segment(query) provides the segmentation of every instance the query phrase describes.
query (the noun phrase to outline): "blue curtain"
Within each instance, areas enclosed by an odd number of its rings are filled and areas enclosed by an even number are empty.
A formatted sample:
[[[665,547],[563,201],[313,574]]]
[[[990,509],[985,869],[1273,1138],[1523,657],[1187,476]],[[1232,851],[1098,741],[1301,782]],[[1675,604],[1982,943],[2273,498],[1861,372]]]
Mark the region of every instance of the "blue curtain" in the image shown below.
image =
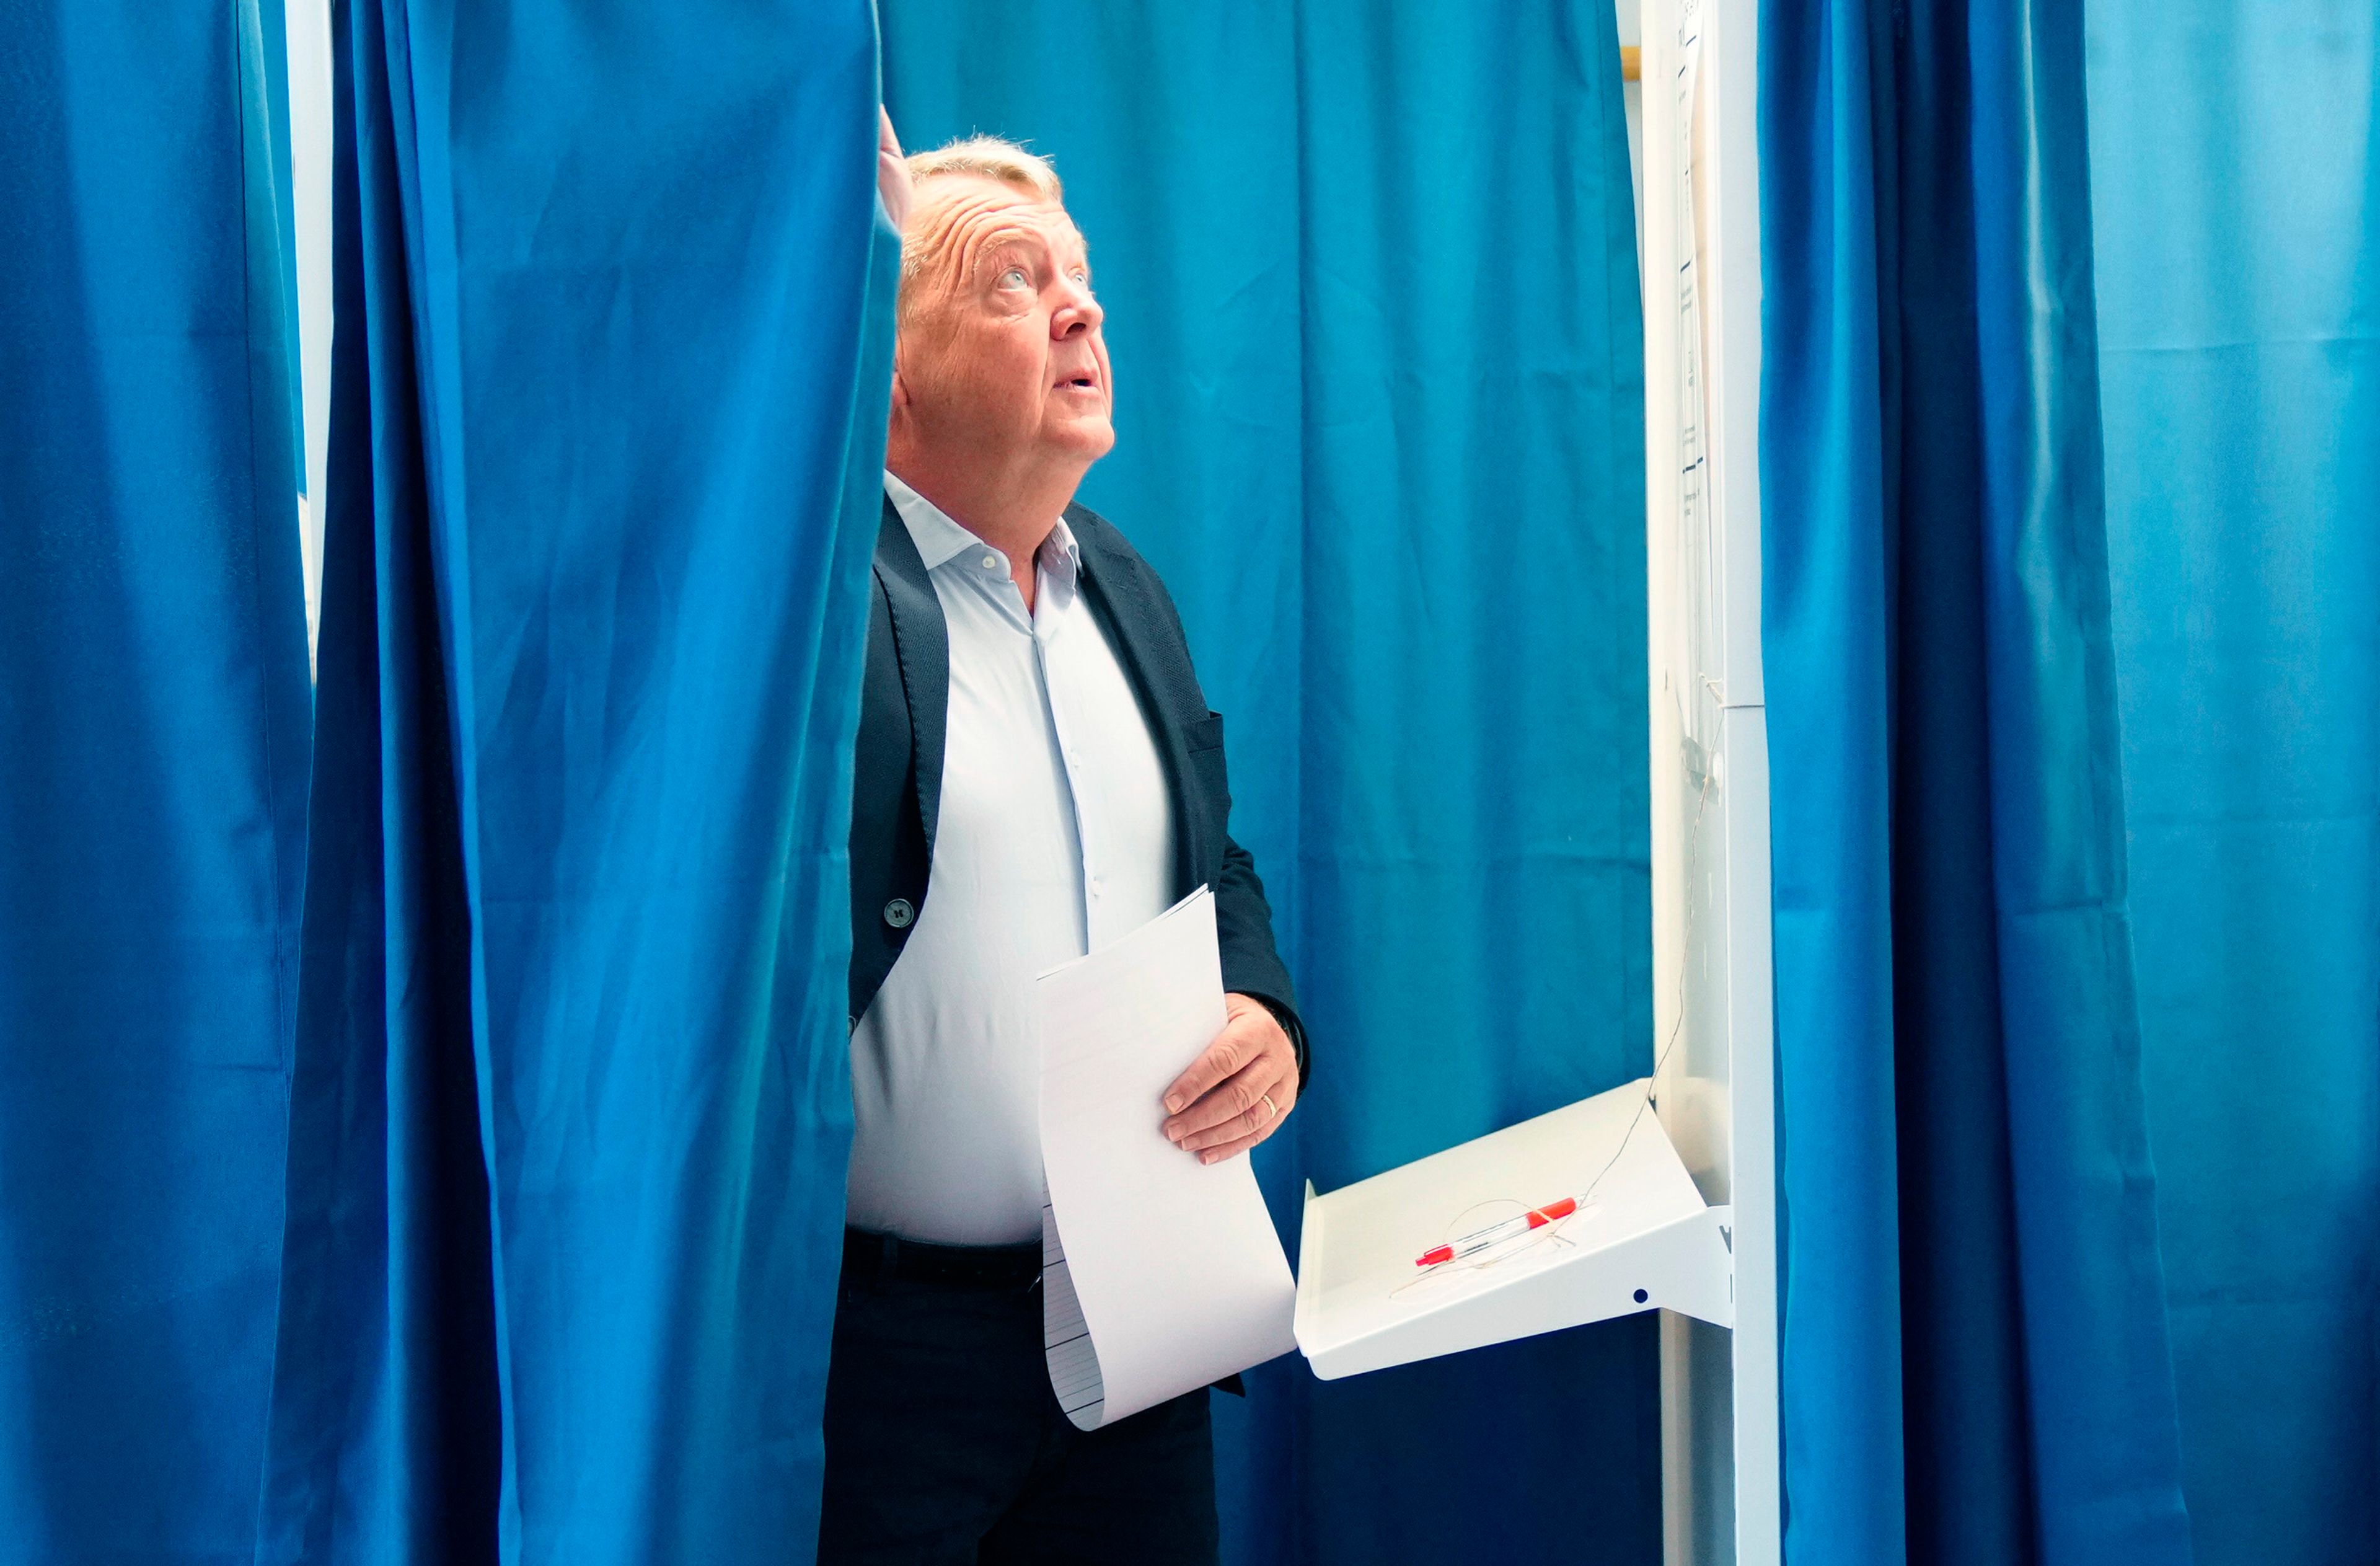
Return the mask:
[[[1296,6],[1129,6],[1051,0],[991,9],[946,0],[885,0],[886,96],[905,145],[921,148],[981,128],[1052,155],[1089,242],[1118,377],[1118,446],[1084,492],[1148,554],[1179,599],[1209,699],[1228,716],[1235,826],[1266,876],[1315,1045],[1315,1077],[1298,1115],[1256,1158],[1284,1233],[1294,1238],[1302,1179],[1329,1189],[1642,1074],[1650,1061],[1641,330],[1613,13],[1608,0],[1480,6],[1304,0]],[[1228,1560],[1420,1564],[1494,1559],[1648,1562],[1659,1558],[1656,1338],[1649,1316],[1340,1383],[1319,1384],[1293,1359],[1251,1376],[1249,1400],[1215,1399]]]
[[[2380,274],[2371,261],[2380,213],[2380,21],[2367,0],[2288,6],[2090,0],[2092,132],[2112,578],[2150,1123],[2156,1146],[2188,1499],[2200,1566],[2366,1566],[2380,1556],[2380,1304],[2374,1297],[2380,1212]]]
[[[2081,14],[2052,3],[1907,8],[1880,0],[1776,0],[1762,10],[1764,644],[1771,728],[1787,1560],[1809,1566],[1846,1561],[2159,1563],[2189,1560],[2133,984],[2102,480]]]
[[[309,493],[301,390],[301,348],[298,318],[289,86],[285,0],[254,0],[264,115],[265,145],[271,159],[270,174],[279,237],[287,365],[293,420],[293,462],[298,492]]]
[[[774,1562],[806,1558],[816,1530],[823,1386],[849,1129],[844,1012],[847,793],[889,375],[895,238],[875,215],[876,39],[865,2],[760,9],[725,0],[651,9],[355,0],[336,13],[335,353],[313,821],[286,1185],[288,1220],[261,1560],[298,1562]]]
[[[268,48],[252,5],[79,4],[14,7],[0,40],[6,154],[0,157],[0,1555],[22,1563],[245,1561],[252,1542],[278,1269],[285,1080],[295,980],[309,719],[284,276],[264,70]]]

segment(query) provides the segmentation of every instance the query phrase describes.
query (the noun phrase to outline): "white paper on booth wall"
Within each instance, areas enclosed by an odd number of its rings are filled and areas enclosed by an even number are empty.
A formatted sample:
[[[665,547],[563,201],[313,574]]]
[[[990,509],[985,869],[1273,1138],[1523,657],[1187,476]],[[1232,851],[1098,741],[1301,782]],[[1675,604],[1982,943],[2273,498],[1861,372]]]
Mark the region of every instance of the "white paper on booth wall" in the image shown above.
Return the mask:
[[[1036,991],[1042,1051],[1041,1141],[1049,1199],[1044,1210],[1045,1341],[1053,1388],[1075,1426],[1095,1429],[1293,1349],[1294,1281],[1245,1154],[1208,1166],[1162,1134],[1162,1092],[1211,1042],[1225,1024],[1213,896],[1204,889],[1114,944],[1039,977]]]

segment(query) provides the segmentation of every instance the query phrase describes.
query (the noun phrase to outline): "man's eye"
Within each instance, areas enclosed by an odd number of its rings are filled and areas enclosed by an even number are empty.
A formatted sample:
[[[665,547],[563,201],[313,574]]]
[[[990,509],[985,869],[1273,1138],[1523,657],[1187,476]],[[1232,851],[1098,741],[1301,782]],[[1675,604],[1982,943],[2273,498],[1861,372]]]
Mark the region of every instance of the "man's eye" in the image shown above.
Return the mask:
[[[998,286],[1003,288],[1021,288],[1028,285],[1027,276],[1021,268],[1010,268],[1001,273],[997,282]]]

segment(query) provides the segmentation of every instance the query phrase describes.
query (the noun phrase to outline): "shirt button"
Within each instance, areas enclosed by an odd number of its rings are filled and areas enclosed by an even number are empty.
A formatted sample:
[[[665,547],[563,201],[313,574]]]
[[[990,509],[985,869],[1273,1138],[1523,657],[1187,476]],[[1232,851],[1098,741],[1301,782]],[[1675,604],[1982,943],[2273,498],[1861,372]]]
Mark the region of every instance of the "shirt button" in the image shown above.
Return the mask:
[[[1097,897],[1103,893],[1103,880],[1095,878],[1090,883],[1090,892],[1092,896]]]
[[[988,554],[982,558],[981,564],[987,571],[999,569],[999,560],[995,555]]]
[[[895,929],[909,928],[915,917],[915,908],[907,899],[894,898],[886,904],[882,911],[882,918],[887,925]]]

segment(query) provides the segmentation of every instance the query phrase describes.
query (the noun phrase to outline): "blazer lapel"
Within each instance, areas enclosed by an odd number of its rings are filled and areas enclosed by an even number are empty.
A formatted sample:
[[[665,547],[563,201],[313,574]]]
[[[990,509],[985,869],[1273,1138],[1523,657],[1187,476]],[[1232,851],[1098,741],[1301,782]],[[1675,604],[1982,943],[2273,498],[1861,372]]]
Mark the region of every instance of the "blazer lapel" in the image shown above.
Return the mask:
[[[1115,645],[1167,771],[1176,831],[1178,891],[1186,892],[1194,883],[1195,867],[1206,863],[1202,811],[1192,807],[1187,793],[1188,760],[1184,735],[1184,717],[1170,710],[1182,704],[1174,696],[1186,663],[1160,628],[1164,624],[1136,561],[1131,554],[1104,547],[1103,522],[1087,521],[1076,507],[1067,514],[1084,555],[1085,597]]]
[[[873,569],[885,588],[900,671],[911,719],[912,767],[929,863],[936,832],[945,750],[949,682],[948,633],[938,595],[905,524],[889,495],[885,498]]]

